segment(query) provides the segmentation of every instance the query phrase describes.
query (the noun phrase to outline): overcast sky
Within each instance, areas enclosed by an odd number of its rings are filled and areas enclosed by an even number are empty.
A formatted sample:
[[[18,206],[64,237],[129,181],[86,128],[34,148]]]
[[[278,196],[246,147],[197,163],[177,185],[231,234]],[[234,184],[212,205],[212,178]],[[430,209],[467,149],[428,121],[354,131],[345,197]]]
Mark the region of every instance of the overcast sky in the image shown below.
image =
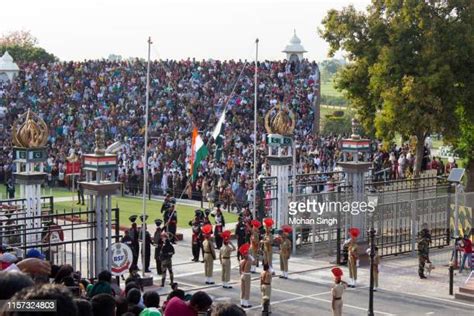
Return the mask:
[[[317,29],[326,13],[331,8],[339,9],[352,3],[360,10],[364,10],[371,0],[192,0],[59,0],[14,0],[3,2],[0,11],[0,34],[15,30],[30,30],[38,39],[40,45],[63,60],[76,60],[105,58],[111,53],[129,57],[146,57],[147,49],[147,37],[151,35],[153,43],[151,57],[165,59],[180,59],[189,57],[223,59],[254,59],[254,43],[256,37],[260,39],[259,53],[260,59],[281,59],[285,56],[281,52],[291,37],[295,28],[307,52],[307,59],[319,61],[327,58],[327,44],[317,35]]]

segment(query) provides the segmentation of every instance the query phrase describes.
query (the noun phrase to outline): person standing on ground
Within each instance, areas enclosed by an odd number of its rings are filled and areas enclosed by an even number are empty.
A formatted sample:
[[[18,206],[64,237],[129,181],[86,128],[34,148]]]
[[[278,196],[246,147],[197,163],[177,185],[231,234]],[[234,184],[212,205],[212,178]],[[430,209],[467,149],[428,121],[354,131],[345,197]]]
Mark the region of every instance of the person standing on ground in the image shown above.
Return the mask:
[[[258,267],[259,246],[260,244],[260,236],[259,229],[261,225],[260,221],[256,220],[252,220],[251,222],[252,228],[250,240],[251,240],[251,250],[253,258],[252,263],[251,271],[252,273],[256,273],[256,267]]]
[[[331,270],[333,274],[334,278],[334,282],[335,282],[331,290],[331,299],[332,297],[331,305],[333,313],[333,316],[342,316],[343,303],[342,299],[345,288],[349,285],[346,282],[342,281],[342,277],[343,273],[341,269],[337,267],[336,267]]]
[[[148,215],[144,216],[147,218],[143,218],[143,215],[139,215],[143,223],[144,222],[142,230],[140,232],[140,241],[143,242],[143,234],[144,232],[145,236],[144,244],[142,244],[142,247],[144,247],[144,255],[143,253],[140,255],[144,256],[144,261],[145,267],[143,267],[143,271],[147,273],[149,273],[152,271],[148,268],[150,267],[151,251],[151,246],[152,242],[150,233],[147,230],[147,226],[145,222],[146,222]]]
[[[349,287],[355,288],[357,280],[357,276],[358,260],[359,260],[358,255],[358,251],[357,238],[360,234],[360,230],[357,228],[350,228],[349,232],[351,239],[348,244],[348,262],[349,274],[350,278]]]
[[[160,219],[155,219],[156,229],[153,239],[153,244],[155,248],[154,256],[156,264],[157,274],[160,275],[162,274],[161,263],[160,257],[161,253],[160,253],[163,246],[162,237],[161,239],[162,227],[161,229],[162,220]]]
[[[243,215],[241,213],[238,218],[238,222],[235,229],[235,233],[237,238],[237,248],[239,249],[243,244],[247,242],[247,226],[244,221],[243,219]],[[239,261],[241,258],[240,254],[238,251],[237,258]]]
[[[260,281],[262,300],[262,315],[269,315],[271,312],[270,306],[271,296],[271,290],[272,274],[269,270],[269,265],[265,263],[263,265],[263,270],[261,273]]]
[[[288,279],[288,262],[291,254],[292,244],[289,238],[289,234],[291,234],[292,230],[292,228],[288,225],[283,225],[282,228],[282,239],[280,245],[280,266],[282,273],[282,275],[280,275],[280,278]]]
[[[212,226],[208,224],[208,225],[203,226],[202,231],[204,235],[203,247],[204,257],[204,263],[205,273],[206,279],[205,284],[214,284],[213,278],[213,263],[216,258],[215,250],[213,243],[210,238],[212,233]]]
[[[377,291],[378,286],[378,282],[380,269],[380,263],[381,259],[378,253],[378,247],[375,247],[374,250],[375,250],[374,261],[372,264],[373,273],[374,287],[374,291]],[[366,252],[370,259],[371,248],[369,247],[366,251]]]
[[[468,264],[468,268],[470,268],[472,272],[473,268],[474,269],[472,261],[472,243],[467,234],[465,234],[463,239],[461,242],[461,247],[463,251],[463,254],[460,267],[459,273],[462,273],[466,261],[467,259]]]
[[[262,241],[261,241],[263,248],[263,264],[268,264],[271,273],[274,274],[274,271],[272,266],[273,248],[273,242],[272,227],[274,223],[272,218],[265,218],[264,221],[266,232],[265,230],[265,235]]]
[[[162,280],[161,287],[164,287],[166,279],[166,273],[168,269],[170,276],[170,284],[171,286],[174,282],[173,283],[174,277],[172,267],[172,256],[174,255],[175,251],[173,246],[170,241],[168,237],[168,233],[164,232],[162,232],[161,236],[162,240],[161,242],[163,246],[162,247],[160,252],[160,256],[162,275]]]
[[[225,220],[221,210],[219,205],[219,207],[217,207],[216,214],[212,216],[216,217],[215,218],[215,224],[214,233],[215,241],[217,249],[220,249],[222,246],[223,240],[221,236],[221,232],[222,233],[225,226]]]
[[[229,285],[231,269],[231,253],[237,249],[235,247],[230,240],[231,235],[231,231],[227,230],[221,233],[224,245],[221,247],[219,256],[222,267],[222,276],[223,288],[229,289],[233,287]]]
[[[169,234],[169,236],[171,243],[176,244],[176,240],[177,222],[178,220],[177,215],[176,204],[176,200],[175,198],[171,198],[169,207],[165,212],[164,216],[164,220],[166,228],[166,230]]]
[[[423,224],[423,229],[419,232],[418,237],[418,253],[419,263],[418,272],[420,279],[425,279],[427,278],[424,273],[426,263],[431,264],[430,260],[429,259],[429,247],[431,240],[431,236],[430,232],[426,223]]]
[[[251,275],[250,271],[253,263],[253,257],[249,253],[250,244],[243,244],[239,249],[240,254],[244,258],[240,262],[239,268],[240,266],[241,284],[241,308],[248,308],[252,307],[249,302],[250,292],[251,279]]]
[[[132,264],[130,268],[133,269],[137,269],[138,258],[139,254],[139,234],[136,222],[136,220],[138,217],[137,215],[133,215],[128,218],[132,222],[131,227],[129,230],[129,235],[131,239],[131,246],[133,258]]]
[[[189,222],[189,224],[192,228],[192,253],[193,257],[192,261],[196,262],[200,261],[199,260],[201,245],[201,227],[202,219],[201,221],[202,215],[200,214],[202,214],[201,210],[197,209],[196,211],[195,209],[195,216],[193,220]]]

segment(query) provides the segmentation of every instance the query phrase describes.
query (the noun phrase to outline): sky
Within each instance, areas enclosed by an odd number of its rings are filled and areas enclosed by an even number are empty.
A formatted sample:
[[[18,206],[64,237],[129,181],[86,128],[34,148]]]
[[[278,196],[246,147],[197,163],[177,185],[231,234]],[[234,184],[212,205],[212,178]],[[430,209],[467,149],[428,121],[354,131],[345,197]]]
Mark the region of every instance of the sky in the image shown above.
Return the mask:
[[[371,0],[219,0],[75,0],[16,0],[3,3],[0,12],[0,35],[17,30],[29,30],[39,41],[39,45],[63,60],[75,60],[107,58],[110,54],[120,55],[124,58],[133,57],[146,58],[148,35],[152,40],[151,59],[181,59],[192,57],[199,59],[255,59],[255,39],[259,37],[259,59],[281,60],[286,56],[281,52],[292,36],[294,28],[308,53],[304,56],[311,60],[321,61],[327,58],[328,45],[318,34],[317,30],[329,9],[340,9],[352,3],[358,10],[364,10]],[[342,52],[335,57],[343,57]]]

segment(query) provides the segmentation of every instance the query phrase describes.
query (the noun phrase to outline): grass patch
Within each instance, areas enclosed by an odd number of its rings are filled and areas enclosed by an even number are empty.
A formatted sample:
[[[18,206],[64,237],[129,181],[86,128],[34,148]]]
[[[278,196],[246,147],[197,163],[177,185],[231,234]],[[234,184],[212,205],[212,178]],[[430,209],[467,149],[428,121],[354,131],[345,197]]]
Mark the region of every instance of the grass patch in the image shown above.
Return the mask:
[[[134,214],[138,215],[142,214],[142,198],[122,197],[113,197],[112,202],[112,207],[116,207],[120,208],[119,215],[120,224],[127,226],[130,224],[129,217]],[[194,211],[197,207],[178,204],[176,208],[178,216],[178,227],[183,228],[189,228],[188,222],[194,218]],[[153,200],[147,200],[146,203],[148,217],[147,224],[154,225],[154,220],[158,218],[162,218],[162,214],[160,213],[162,202]],[[54,208],[58,211],[74,209],[76,212],[80,208],[84,211],[85,206],[74,205],[70,202],[60,202],[54,203]],[[230,213],[224,213],[225,219],[228,223],[237,221],[237,215]]]
[[[331,81],[325,81],[321,82],[321,95],[324,95],[336,97],[341,97],[343,96],[341,92],[336,89],[335,90],[334,84],[331,79]]]

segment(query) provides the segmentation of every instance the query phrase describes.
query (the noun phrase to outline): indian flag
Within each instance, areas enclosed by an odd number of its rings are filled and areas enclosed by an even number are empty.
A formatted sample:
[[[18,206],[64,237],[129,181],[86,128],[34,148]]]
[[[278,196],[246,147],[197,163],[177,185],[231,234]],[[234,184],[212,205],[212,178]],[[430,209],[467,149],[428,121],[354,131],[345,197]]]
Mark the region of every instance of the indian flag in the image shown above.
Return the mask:
[[[206,146],[203,142],[198,132],[197,128],[194,128],[192,136],[192,140],[191,163],[191,173],[192,181],[196,180],[198,171],[200,165],[202,160],[208,155],[208,150]]]
[[[226,111],[225,108],[218,122],[213,131],[212,136],[214,138],[216,146],[216,149],[214,154],[217,161],[221,161],[222,160],[222,156],[224,141],[224,128]]]

